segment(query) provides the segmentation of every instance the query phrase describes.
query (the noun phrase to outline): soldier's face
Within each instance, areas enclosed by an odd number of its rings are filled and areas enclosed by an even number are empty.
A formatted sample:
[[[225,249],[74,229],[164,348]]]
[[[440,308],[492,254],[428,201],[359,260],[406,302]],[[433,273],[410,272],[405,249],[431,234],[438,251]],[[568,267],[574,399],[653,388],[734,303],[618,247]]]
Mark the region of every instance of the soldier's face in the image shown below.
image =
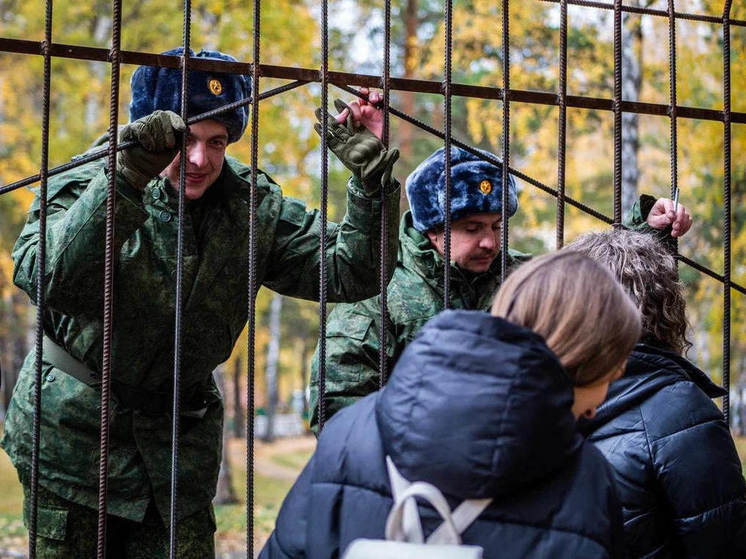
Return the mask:
[[[187,153],[185,187],[185,199],[194,200],[201,198],[218,177],[221,172],[228,140],[227,128],[222,124],[213,120],[205,120],[194,124],[190,125],[187,140]],[[180,153],[173,160],[160,175],[167,177],[174,188],[179,188]]]
[[[477,273],[481,273],[487,271],[500,250],[500,242],[501,214],[496,212],[473,214],[453,222],[451,228],[451,251],[450,258],[462,269]],[[444,256],[444,231],[428,231],[426,234],[440,255]]]

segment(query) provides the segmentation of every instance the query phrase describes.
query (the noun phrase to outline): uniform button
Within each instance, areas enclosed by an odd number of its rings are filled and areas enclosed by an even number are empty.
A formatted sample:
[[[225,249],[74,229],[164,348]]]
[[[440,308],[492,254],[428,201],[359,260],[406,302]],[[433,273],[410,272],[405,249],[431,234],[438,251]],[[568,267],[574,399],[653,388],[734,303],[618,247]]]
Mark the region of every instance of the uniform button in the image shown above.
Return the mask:
[[[54,372],[50,372],[46,377],[46,380],[49,382],[53,382],[56,380],[56,376]]]
[[[165,210],[164,210],[160,212],[159,217],[161,221],[165,222],[169,222],[172,218],[172,214],[169,212]]]
[[[153,199],[155,200],[159,200],[161,195],[161,193],[159,189],[158,188],[154,188],[151,194]]]

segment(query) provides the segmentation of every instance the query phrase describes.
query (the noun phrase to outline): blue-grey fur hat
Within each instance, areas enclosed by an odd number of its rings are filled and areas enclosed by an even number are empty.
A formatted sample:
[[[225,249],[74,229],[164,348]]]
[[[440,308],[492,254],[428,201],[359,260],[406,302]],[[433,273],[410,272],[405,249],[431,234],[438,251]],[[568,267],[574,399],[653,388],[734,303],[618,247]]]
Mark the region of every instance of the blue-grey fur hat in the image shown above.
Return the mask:
[[[149,66],[140,66],[134,73],[131,80],[132,99],[129,108],[131,122],[149,114],[156,110],[170,110],[180,115],[181,109],[181,69]],[[194,116],[249,97],[251,93],[251,81],[246,75],[228,73],[206,72],[198,70],[190,70],[188,78],[188,116]],[[240,138],[246,127],[249,114],[249,106],[245,105],[212,118],[226,126],[228,133],[228,142],[235,142]],[[196,54],[190,49],[190,57],[215,59],[236,62],[234,57],[217,51],[203,50]],[[183,54],[183,47],[177,47],[160,54],[179,56]]]
[[[493,165],[460,148],[451,146],[451,219],[454,221],[475,213],[502,211],[502,165]],[[413,218],[414,227],[422,233],[445,222],[445,173],[444,148],[440,148],[423,161],[406,179],[406,192]],[[518,205],[515,180],[509,173],[508,178],[508,217],[516,212]],[[499,160],[494,154],[483,152],[491,157]]]

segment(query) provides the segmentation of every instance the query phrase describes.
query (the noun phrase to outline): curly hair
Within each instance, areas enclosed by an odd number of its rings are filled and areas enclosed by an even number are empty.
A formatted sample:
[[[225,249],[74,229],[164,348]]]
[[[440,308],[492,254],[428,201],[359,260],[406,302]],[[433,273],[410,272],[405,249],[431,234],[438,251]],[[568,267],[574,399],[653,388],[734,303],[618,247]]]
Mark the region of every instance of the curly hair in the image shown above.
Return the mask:
[[[584,234],[564,248],[586,254],[609,269],[624,287],[635,302],[641,314],[643,332],[641,340],[661,345],[679,354],[685,353],[692,345],[686,338],[687,323],[686,314],[686,305],[675,259],[671,253],[652,235],[624,230],[610,230],[605,232]]]

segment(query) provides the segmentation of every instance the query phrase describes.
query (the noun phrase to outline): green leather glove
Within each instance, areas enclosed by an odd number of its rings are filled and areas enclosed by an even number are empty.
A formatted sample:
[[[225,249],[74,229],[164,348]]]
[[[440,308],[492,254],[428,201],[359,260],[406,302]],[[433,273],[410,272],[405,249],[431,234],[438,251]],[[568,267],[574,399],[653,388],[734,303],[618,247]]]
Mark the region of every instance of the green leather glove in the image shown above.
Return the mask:
[[[136,141],[139,145],[120,151],[117,157],[117,166],[124,177],[134,188],[143,189],[151,179],[158,175],[174,158],[178,151],[177,138],[179,133],[184,133],[188,128],[179,115],[171,111],[157,110],[150,114],[124,126],[119,133],[119,142]]]
[[[381,188],[390,185],[393,166],[399,156],[399,152],[396,148],[387,150],[379,138],[364,126],[354,126],[351,110],[345,124],[338,123],[333,116],[327,114],[327,144],[329,148],[347,168],[351,170],[361,181],[365,187],[367,194],[374,194]],[[314,126],[317,133],[322,134],[322,110],[318,107],[315,112],[318,122]],[[334,103],[336,108],[341,112],[348,106],[338,98]]]

